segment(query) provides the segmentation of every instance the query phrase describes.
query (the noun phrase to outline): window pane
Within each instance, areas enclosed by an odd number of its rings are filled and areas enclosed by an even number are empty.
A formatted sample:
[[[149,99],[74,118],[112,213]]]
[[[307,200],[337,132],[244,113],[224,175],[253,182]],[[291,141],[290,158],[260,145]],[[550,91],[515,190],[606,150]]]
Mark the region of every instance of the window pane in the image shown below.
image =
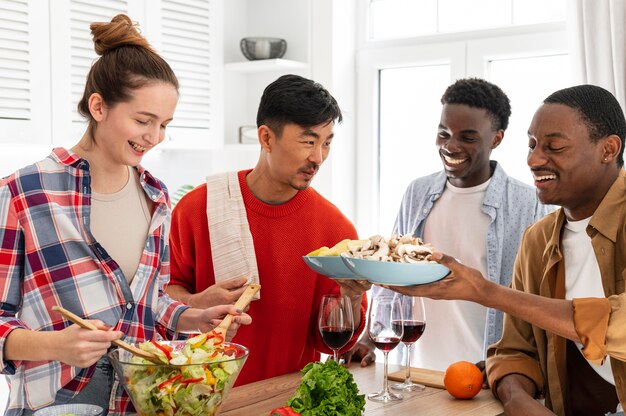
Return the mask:
[[[535,111],[546,97],[556,90],[571,86],[571,82],[569,78],[569,55],[558,55],[501,60],[494,60],[488,63],[489,80],[502,88],[511,101],[512,113],[509,125],[502,143],[492,154],[492,158],[499,161],[509,175],[529,184],[533,183],[526,161],[528,146],[527,131]]]
[[[457,32],[461,31],[482,29],[510,25],[511,23],[510,1],[496,0],[439,0],[439,32]]]
[[[553,21],[564,21],[566,17],[566,0],[513,0],[513,23],[517,25],[548,22]]]
[[[410,37],[427,34],[437,33],[437,0],[423,0],[419,1],[411,0],[372,0],[370,6],[370,24],[369,33],[371,39],[384,39]]]
[[[435,139],[441,111],[440,99],[445,89],[450,83],[450,65],[433,65],[380,70],[380,105],[379,170],[379,232],[386,235],[391,233],[402,197],[409,183],[416,178],[440,170],[442,165],[435,149]]]
[[[375,40],[397,38],[403,38],[444,33],[479,30],[516,25],[523,25],[559,21],[564,21],[566,17],[566,0],[418,0],[370,0],[369,13],[369,38]]]

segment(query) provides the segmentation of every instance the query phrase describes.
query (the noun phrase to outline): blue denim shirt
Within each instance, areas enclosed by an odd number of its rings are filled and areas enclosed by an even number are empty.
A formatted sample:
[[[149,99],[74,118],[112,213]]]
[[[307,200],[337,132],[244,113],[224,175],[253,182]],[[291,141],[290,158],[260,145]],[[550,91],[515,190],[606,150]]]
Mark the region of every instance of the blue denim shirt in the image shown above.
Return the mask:
[[[508,286],[511,281],[514,262],[523,232],[527,227],[556,208],[542,204],[537,200],[535,188],[508,176],[496,161],[490,161],[493,173],[482,204],[482,211],[490,217],[490,224],[486,235],[487,271],[486,278],[493,282]],[[418,237],[423,237],[425,222],[435,203],[445,190],[447,178],[446,173],[442,171],[415,180],[409,185],[404,195],[393,231],[398,234],[412,234]],[[501,338],[503,313],[489,307],[487,313],[483,351],[483,356],[486,356],[487,347]],[[373,294],[379,293],[380,287]]]

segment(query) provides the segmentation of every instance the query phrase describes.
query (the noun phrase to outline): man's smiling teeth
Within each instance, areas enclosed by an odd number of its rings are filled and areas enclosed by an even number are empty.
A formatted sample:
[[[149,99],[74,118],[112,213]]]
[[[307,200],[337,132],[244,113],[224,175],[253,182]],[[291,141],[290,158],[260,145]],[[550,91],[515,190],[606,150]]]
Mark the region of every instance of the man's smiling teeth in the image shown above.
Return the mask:
[[[540,176],[533,174],[533,176],[536,181],[540,181],[556,179],[556,175],[552,174],[548,175],[542,175]]]
[[[466,159],[456,159],[443,155],[445,162],[452,165],[457,165],[462,163],[466,161]]]
[[[146,148],[139,145],[133,142],[129,141],[129,144],[137,151],[141,152],[145,152],[147,150]]]

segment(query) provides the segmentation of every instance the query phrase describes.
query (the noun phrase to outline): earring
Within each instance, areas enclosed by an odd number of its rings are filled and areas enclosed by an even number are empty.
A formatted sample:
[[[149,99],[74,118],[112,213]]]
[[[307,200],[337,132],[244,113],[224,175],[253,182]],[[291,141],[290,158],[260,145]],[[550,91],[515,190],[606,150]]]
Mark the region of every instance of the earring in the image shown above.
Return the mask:
[[[609,161],[608,160],[608,158],[606,157],[602,160],[605,162]]]

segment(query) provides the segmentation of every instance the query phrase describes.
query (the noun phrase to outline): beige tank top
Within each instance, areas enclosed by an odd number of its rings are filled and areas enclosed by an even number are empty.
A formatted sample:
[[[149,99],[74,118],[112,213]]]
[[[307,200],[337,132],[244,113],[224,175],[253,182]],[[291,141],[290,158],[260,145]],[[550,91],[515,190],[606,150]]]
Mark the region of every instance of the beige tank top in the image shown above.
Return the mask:
[[[129,179],[126,185],[118,192],[111,194],[92,193],[91,212],[91,232],[100,244],[120,267],[130,285],[137,270],[146,241],[151,219],[150,209],[148,205],[147,197],[140,184],[138,170],[129,167]]]

